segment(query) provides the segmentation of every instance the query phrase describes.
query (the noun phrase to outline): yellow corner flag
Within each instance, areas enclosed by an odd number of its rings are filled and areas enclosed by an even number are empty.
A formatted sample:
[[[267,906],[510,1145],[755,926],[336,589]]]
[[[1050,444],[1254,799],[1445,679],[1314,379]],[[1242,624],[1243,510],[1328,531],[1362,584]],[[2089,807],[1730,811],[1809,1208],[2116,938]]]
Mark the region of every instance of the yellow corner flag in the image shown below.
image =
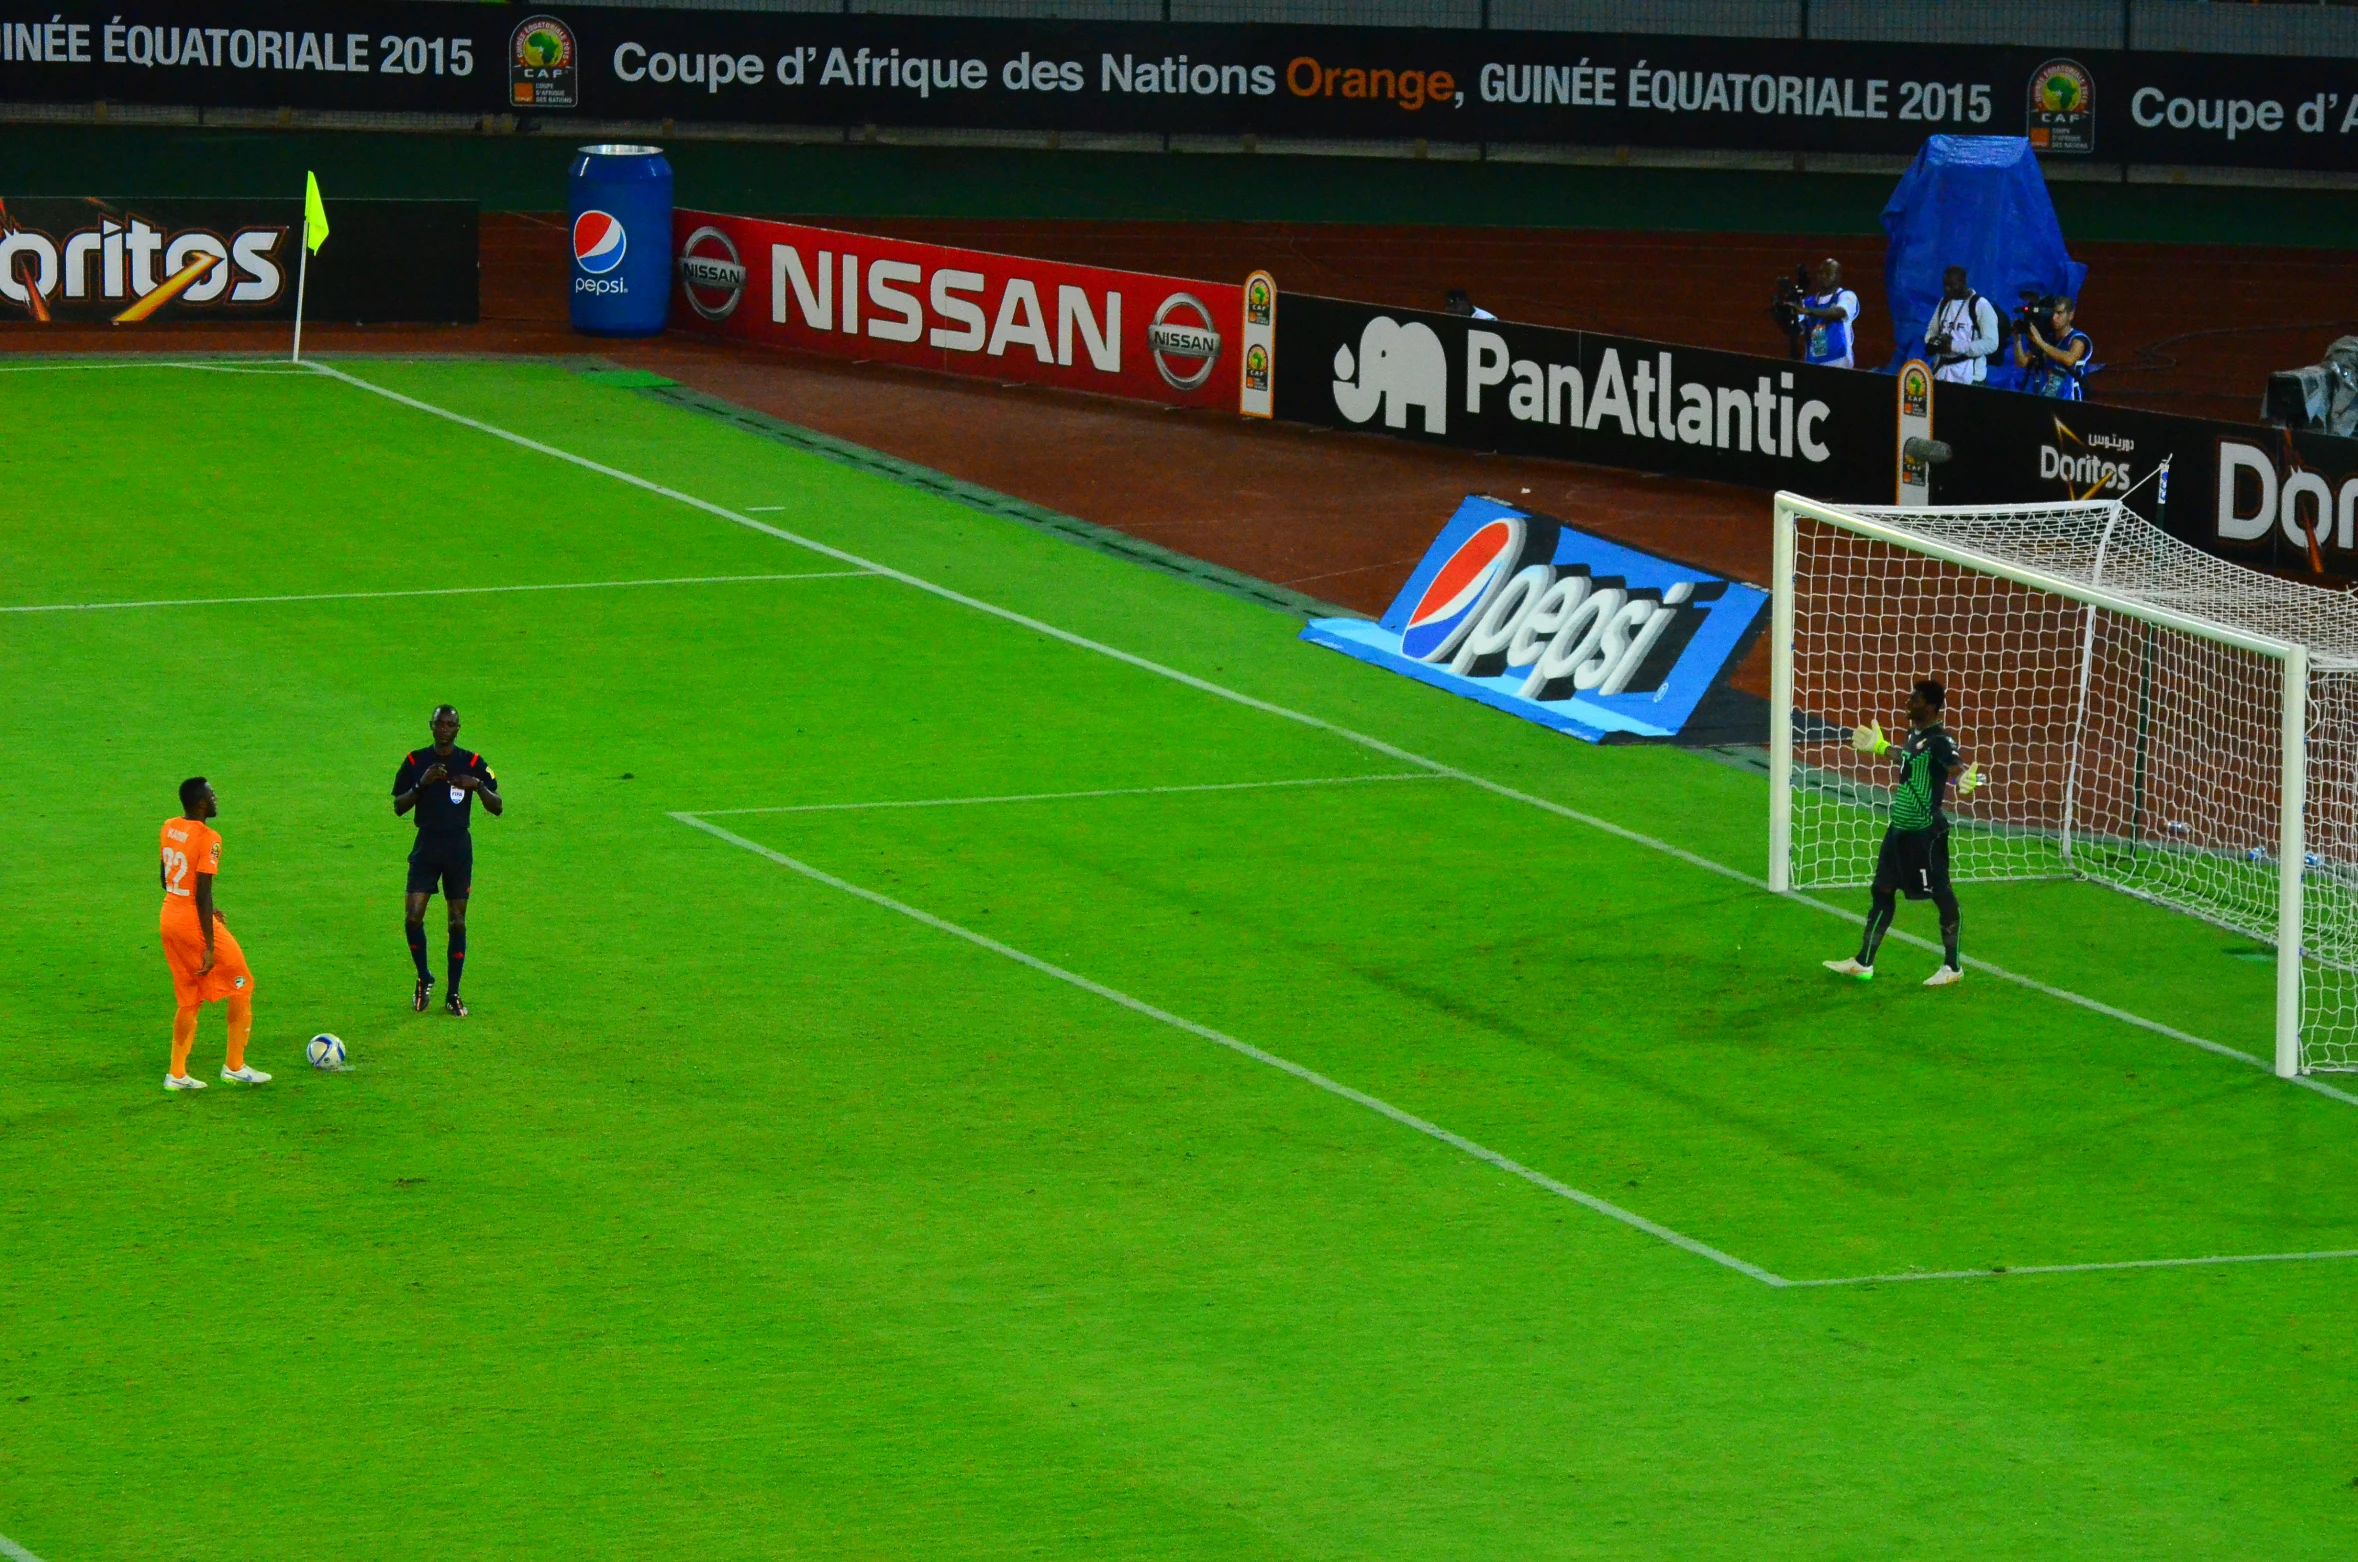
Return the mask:
[[[316,253],[328,238],[330,229],[322,197],[315,173],[307,171],[305,199],[305,240],[310,251]]]

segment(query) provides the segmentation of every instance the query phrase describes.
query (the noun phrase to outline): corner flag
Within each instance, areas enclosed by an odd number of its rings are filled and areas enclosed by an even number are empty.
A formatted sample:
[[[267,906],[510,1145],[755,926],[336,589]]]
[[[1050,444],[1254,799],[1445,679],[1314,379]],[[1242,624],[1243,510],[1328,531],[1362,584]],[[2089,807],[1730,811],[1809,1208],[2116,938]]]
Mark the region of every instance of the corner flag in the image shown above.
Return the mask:
[[[320,249],[328,237],[330,228],[315,173],[307,170],[304,200],[303,237],[304,247],[299,257],[298,294],[295,311],[291,362],[300,362],[302,323],[309,257]]]
[[[330,229],[320,190],[315,173],[307,171],[305,202],[305,241],[309,251],[316,253],[328,238]]]

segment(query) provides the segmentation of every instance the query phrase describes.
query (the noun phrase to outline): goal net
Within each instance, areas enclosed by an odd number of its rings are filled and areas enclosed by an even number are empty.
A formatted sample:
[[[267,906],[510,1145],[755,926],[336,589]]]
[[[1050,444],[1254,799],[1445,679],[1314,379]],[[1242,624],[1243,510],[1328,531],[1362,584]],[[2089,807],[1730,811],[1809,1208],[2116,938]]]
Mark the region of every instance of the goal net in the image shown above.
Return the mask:
[[[2268,577],[2201,553],[2114,502],[1940,509],[1833,508],[1783,493],[1777,496],[1772,721],[1771,883],[1780,890],[1870,884],[1888,812],[1893,763],[1854,750],[1851,729],[1871,721],[1905,727],[1901,708],[1914,681],[1934,676],[1948,688],[1947,723],[1983,784],[1952,806],[1951,872],[1958,881],[2075,877],[2098,881],[2277,947],[2277,1072],[2358,1069],[2358,598]]]

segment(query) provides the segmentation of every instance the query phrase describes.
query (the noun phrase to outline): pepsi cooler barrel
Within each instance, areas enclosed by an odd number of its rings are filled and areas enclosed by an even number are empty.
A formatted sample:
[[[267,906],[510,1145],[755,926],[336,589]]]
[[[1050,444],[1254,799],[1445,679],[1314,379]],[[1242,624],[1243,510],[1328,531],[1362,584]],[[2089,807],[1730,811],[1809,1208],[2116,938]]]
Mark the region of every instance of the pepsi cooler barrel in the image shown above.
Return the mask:
[[[670,299],[673,174],[659,147],[603,143],[581,148],[569,175],[572,247],[570,315],[574,329],[587,334],[622,337],[651,336],[665,329]]]

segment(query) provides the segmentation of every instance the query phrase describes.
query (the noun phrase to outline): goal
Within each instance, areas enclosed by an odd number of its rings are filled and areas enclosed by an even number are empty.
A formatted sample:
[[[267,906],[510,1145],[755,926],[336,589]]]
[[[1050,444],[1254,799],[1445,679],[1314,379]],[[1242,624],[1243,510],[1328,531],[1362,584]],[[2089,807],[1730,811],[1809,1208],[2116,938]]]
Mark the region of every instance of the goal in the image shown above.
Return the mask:
[[[1872,719],[1892,726],[1914,680],[1936,676],[1949,689],[1948,722],[1984,782],[1952,809],[1951,872],[1960,881],[2073,877],[2096,881],[2275,946],[2277,1073],[2358,1070],[2358,598],[2265,576],[2201,553],[2113,501],[1932,510],[1837,508],[1781,492],[1776,499],[1772,654],[1770,882],[1779,891],[1869,884],[1890,801],[1891,762],[1855,752],[1850,730]]]

